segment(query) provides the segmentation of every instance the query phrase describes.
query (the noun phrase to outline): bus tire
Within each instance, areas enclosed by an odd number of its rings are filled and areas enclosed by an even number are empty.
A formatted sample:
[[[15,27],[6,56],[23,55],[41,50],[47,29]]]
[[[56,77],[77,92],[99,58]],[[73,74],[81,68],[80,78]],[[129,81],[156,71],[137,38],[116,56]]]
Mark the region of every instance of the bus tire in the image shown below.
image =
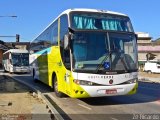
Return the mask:
[[[55,75],[53,85],[54,91],[56,96],[61,98],[65,96],[64,95],[62,92],[58,91],[58,86],[57,77]]]

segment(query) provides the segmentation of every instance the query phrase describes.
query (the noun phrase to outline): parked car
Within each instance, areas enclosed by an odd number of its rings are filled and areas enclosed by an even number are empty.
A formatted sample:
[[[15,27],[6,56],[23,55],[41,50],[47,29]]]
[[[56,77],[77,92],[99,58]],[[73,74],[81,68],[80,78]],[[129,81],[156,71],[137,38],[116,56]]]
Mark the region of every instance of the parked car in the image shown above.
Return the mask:
[[[151,62],[146,62],[148,63],[145,63],[144,67],[144,71],[150,73],[160,73],[160,64]]]

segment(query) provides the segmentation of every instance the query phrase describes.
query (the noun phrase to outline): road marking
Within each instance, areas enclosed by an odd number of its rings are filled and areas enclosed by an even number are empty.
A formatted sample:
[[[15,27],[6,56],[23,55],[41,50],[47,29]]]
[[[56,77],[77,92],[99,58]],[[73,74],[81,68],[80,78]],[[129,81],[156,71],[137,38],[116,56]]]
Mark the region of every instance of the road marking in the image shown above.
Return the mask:
[[[77,104],[80,106],[89,110],[92,110],[92,108],[90,108],[84,105],[80,104]]]
[[[111,117],[109,117],[113,120],[118,120],[118,119]]]

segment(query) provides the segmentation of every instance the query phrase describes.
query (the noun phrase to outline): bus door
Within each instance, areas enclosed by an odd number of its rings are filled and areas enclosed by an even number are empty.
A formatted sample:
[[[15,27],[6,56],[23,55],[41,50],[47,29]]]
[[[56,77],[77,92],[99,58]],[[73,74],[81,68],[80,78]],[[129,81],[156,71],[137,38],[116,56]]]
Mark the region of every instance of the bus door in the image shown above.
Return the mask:
[[[71,94],[71,72],[70,57],[70,53],[69,48],[65,49],[64,46],[65,42],[64,44],[66,38],[68,34],[68,20],[67,15],[63,15],[63,17],[62,15],[58,21],[58,36],[60,43],[59,41],[60,51],[61,57],[61,61],[63,64],[63,66],[61,66],[62,64],[60,63],[59,67],[61,70],[61,82],[60,84],[64,85],[61,87],[64,87],[59,89],[63,89],[65,92],[66,93],[69,95]]]
[[[40,54],[38,58],[37,57],[38,63],[39,75],[39,79],[43,82],[47,84],[48,84],[48,54],[47,56],[48,52],[46,49],[42,51],[38,54]]]

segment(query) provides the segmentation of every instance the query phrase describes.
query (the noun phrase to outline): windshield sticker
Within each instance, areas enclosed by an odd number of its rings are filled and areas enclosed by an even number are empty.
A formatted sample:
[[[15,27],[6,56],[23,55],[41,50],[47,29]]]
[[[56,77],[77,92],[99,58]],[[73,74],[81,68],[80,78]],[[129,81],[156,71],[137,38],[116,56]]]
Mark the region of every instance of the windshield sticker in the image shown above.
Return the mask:
[[[76,68],[83,68],[84,66],[84,64],[82,63],[78,63],[77,65],[76,63]]]
[[[110,63],[108,62],[104,62],[103,66],[105,69],[109,69],[110,67]]]

